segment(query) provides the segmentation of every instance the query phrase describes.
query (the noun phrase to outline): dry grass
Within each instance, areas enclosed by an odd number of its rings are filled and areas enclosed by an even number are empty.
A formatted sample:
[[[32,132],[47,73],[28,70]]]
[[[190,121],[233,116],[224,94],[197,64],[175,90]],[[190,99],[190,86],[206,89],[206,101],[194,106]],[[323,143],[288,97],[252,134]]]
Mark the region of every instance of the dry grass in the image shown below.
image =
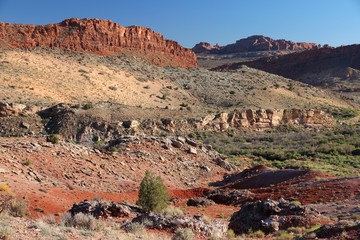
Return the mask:
[[[189,111],[209,110],[215,111],[219,108],[239,107],[256,108],[270,108],[309,107],[325,105],[348,107],[347,103],[335,96],[316,88],[257,70],[248,68],[243,68],[235,72],[213,72],[203,69],[188,69],[166,68],[150,65],[139,59],[120,57],[106,57],[56,50],[37,49],[32,51],[14,50],[6,50],[0,56],[0,96],[4,96],[1,100],[13,102],[39,102],[51,104],[61,102],[81,103],[103,101],[128,105],[152,108],[156,107]]]
[[[68,227],[72,227],[93,231],[100,231],[104,229],[104,225],[102,221],[95,219],[92,215],[88,215],[81,213],[79,213],[73,216],[69,213],[65,213],[62,217],[61,222],[64,226]]]

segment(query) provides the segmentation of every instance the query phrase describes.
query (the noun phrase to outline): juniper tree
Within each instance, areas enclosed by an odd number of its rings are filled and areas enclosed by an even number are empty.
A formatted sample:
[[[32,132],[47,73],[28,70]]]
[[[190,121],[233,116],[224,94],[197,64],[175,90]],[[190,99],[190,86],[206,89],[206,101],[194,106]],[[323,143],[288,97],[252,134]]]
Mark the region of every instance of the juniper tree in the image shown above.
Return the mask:
[[[151,172],[147,170],[143,179],[140,185],[139,197],[137,203],[138,205],[142,207],[144,211],[148,212],[152,211],[156,212],[160,212],[168,206],[169,198],[169,194],[166,187],[163,182],[160,176],[156,176]]]

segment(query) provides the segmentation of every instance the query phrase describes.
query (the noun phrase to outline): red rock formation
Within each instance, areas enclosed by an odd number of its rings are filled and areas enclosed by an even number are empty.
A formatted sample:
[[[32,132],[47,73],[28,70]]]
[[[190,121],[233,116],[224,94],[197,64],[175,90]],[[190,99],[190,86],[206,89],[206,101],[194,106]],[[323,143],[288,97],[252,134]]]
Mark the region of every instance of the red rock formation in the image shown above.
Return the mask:
[[[324,48],[305,51],[299,53],[295,53],[282,56],[263,58],[255,61],[249,62],[232,63],[215,68],[212,70],[233,70],[239,68],[243,65],[286,77],[293,79],[298,79],[303,75],[309,73],[315,73],[323,71],[327,69],[339,68],[344,68],[348,67],[360,70],[360,45],[351,45],[335,48],[324,47]]]
[[[192,51],[196,53],[200,53],[210,51],[219,50],[224,47],[220,46],[217,44],[214,46],[207,42],[201,42],[197,44],[192,48]]]
[[[196,53],[200,53],[205,52],[217,54],[226,54],[244,52],[260,51],[281,50],[300,50],[315,49],[319,48],[319,44],[302,42],[297,43],[289,41],[283,39],[279,40],[275,40],[261,35],[255,35],[244,39],[241,39],[232,44],[227,45],[222,47],[218,46],[216,47],[211,45],[207,43],[200,43],[196,45],[192,50]]]
[[[187,67],[193,67],[197,66],[197,59],[194,53],[190,50],[183,47],[176,42],[171,40],[167,40],[160,34],[155,32],[148,28],[138,26],[124,27],[111,21],[94,19],[81,19],[74,18],[65,20],[59,24],[39,25],[28,25],[20,24],[0,23],[0,40],[2,40],[12,47],[19,48],[31,48],[36,46],[67,49],[75,51],[88,52],[104,55],[114,55],[119,53],[123,53],[137,56],[145,59],[162,66]]]

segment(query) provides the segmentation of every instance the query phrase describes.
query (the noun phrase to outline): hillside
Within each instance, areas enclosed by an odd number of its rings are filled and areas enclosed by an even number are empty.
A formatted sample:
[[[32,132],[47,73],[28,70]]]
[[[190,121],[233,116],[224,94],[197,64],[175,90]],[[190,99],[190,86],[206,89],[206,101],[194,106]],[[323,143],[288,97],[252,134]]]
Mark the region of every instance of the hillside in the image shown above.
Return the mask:
[[[111,21],[95,19],[82,19],[72,18],[65,20],[58,24],[38,25],[15,24],[0,22],[0,40],[13,48],[22,48],[45,47],[66,49],[76,51],[94,53],[101,55],[117,55],[121,53],[131,56],[135,56],[140,57],[158,65],[164,66],[187,67],[193,67],[197,66],[197,62],[195,54],[191,51],[181,46],[175,41],[165,39],[161,34],[155,32],[148,28],[138,26],[124,27]]]
[[[32,50],[4,50],[0,56],[0,64],[1,74],[0,91],[1,101],[49,105],[63,102],[70,103],[107,102],[137,107],[140,114],[147,108],[158,109],[152,113],[168,111],[171,116],[188,114],[195,115],[199,114],[203,115],[210,111],[214,112],[223,109],[246,108],[276,108],[280,109],[295,108],[316,108],[328,106],[346,107],[350,106],[347,102],[335,96],[331,96],[325,91],[281,77],[261,71],[245,67],[236,72],[214,72],[198,68],[189,69],[175,68],[164,68],[152,65],[138,58],[128,58],[124,56],[111,57],[86,54],[56,49],[37,48]]]
[[[232,70],[240,68],[244,65],[282,76],[309,84],[342,93],[350,98],[354,98],[358,103],[360,100],[358,91],[359,93],[360,84],[359,86],[360,54],[360,45],[352,45],[335,48],[324,48],[296,53],[283,56],[264,58],[255,61],[247,62],[243,62],[228,64],[215,68],[215,70]]]

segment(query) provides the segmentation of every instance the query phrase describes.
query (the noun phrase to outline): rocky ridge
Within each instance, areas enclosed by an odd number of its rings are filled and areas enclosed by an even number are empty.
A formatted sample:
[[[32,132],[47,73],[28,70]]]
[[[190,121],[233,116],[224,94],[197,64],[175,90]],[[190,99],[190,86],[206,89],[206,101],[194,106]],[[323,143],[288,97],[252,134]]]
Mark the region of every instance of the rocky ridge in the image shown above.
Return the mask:
[[[294,42],[282,39],[278,40],[273,39],[265,36],[259,35],[255,35],[247,38],[241,39],[232,44],[231,44],[225,46],[221,46],[217,45],[213,46],[209,43],[205,42],[201,42],[195,45],[192,49],[195,53],[204,53],[204,52],[212,54],[226,54],[243,52],[260,51],[288,50],[301,50],[318,49],[320,46],[314,43],[298,42]]]
[[[314,128],[323,127],[332,127],[335,123],[334,119],[321,110],[283,109],[285,110],[250,110],[235,110],[231,112],[224,112],[216,114],[210,114],[200,118],[178,119],[165,118],[157,119],[133,119],[122,121],[115,121],[109,122],[103,119],[86,115],[86,110],[78,109],[68,105],[60,104],[49,108],[42,110],[37,113],[41,118],[45,120],[45,130],[50,133],[61,134],[66,140],[73,140],[83,143],[92,143],[100,140],[105,141],[116,139],[123,135],[145,134],[152,135],[158,135],[162,133],[190,133],[196,131],[226,131],[230,129],[247,129],[259,131],[278,127],[284,124]],[[15,126],[11,124],[6,125],[6,119],[11,118],[12,120],[26,116],[38,116],[33,114],[26,114],[25,110],[21,117],[17,105],[2,104],[0,110],[3,113],[7,112],[8,116],[0,118],[3,123],[2,130],[2,135],[7,136],[11,136]],[[18,128],[23,129],[24,124],[29,126],[25,131],[31,131],[30,126],[34,125],[38,126],[41,122],[37,124],[35,119],[35,123],[31,124],[20,122]],[[36,128],[37,133],[41,133],[41,130]]]
[[[40,25],[0,23],[0,40],[4,46],[10,46],[14,48],[27,48],[40,47],[61,48],[75,51],[95,53],[101,55],[113,55],[121,53],[132,56],[137,56],[162,66],[185,67],[197,67],[197,60],[195,54],[191,51],[181,46],[175,41],[165,39],[162,35],[148,28],[137,26],[124,27],[111,21],[95,19],[83,19],[71,18],[56,24]]]

